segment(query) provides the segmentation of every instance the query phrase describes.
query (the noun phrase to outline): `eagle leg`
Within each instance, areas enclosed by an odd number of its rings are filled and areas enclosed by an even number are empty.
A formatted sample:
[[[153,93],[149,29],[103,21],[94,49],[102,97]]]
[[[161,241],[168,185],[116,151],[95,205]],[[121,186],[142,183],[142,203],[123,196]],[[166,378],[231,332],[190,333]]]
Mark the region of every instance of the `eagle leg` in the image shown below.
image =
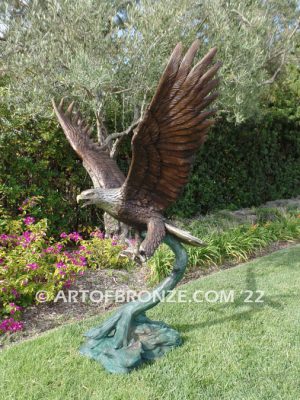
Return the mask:
[[[147,259],[151,257],[162,241],[166,233],[164,219],[156,217],[149,218],[147,225],[147,231],[146,236],[139,248],[139,253],[147,258]]]

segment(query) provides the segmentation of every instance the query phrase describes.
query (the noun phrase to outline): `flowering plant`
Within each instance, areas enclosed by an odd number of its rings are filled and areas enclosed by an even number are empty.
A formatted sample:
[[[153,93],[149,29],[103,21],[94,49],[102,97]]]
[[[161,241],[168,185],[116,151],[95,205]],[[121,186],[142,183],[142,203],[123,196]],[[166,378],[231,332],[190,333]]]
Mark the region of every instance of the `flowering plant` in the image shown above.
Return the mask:
[[[23,308],[41,300],[35,298],[40,291],[47,293],[46,302],[54,299],[57,292],[64,287],[69,287],[79,275],[83,275],[88,263],[91,268],[127,268],[134,264],[127,258],[122,258],[119,253],[124,247],[115,236],[113,239],[105,238],[103,233],[99,229],[92,232],[89,239],[84,240],[79,232],[61,233],[58,240],[47,236],[47,219],[38,220],[27,213],[40,201],[38,197],[25,200],[19,209],[21,215],[15,219],[0,219],[0,334],[4,332],[14,332],[23,328],[23,324],[19,320]],[[5,318],[1,323],[1,317]]]
[[[128,269],[132,268],[135,265],[133,261],[126,257],[121,257],[119,253],[127,247],[116,235],[112,238],[106,238],[103,232],[98,229],[90,233],[90,239],[81,241],[80,249],[85,250],[88,263],[89,267],[94,268]]]

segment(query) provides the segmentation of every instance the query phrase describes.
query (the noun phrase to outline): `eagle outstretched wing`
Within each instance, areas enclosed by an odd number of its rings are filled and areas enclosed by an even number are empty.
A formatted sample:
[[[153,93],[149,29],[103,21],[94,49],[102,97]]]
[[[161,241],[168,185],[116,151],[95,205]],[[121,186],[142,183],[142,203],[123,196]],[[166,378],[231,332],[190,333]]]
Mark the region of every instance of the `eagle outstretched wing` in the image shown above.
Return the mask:
[[[146,206],[152,206],[161,212],[177,199],[182,189],[187,182],[196,151],[205,140],[209,128],[215,122],[210,118],[216,110],[203,111],[218,95],[214,90],[218,84],[218,79],[214,77],[221,65],[220,61],[211,66],[217,48],[211,49],[200,62],[192,68],[192,63],[199,46],[200,41],[196,40],[182,59],[182,45],[179,43],[174,50],[159,83],[156,93],[146,111],[143,119],[139,124],[132,139],[132,160],[127,178],[122,188],[125,200],[135,200]]]
[[[125,177],[119,168],[115,160],[109,157],[108,152],[101,150],[100,145],[94,142],[89,135],[89,126],[86,125],[78,112],[73,113],[73,103],[70,104],[66,111],[63,110],[63,101],[57,106],[53,100],[54,110],[68,140],[75,151],[83,161],[83,165],[89,174],[93,182],[94,187],[111,188],[118,188],[124,183]]]

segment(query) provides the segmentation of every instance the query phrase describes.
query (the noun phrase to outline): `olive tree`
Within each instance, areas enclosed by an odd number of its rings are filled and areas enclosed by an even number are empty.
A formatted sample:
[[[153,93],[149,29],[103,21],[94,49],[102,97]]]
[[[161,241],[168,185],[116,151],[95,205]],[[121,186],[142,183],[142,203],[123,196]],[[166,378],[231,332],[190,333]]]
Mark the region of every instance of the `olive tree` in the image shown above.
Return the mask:
[[[218,46],[218,57],[223,61],[221,93],[219,104],[220,110],[239,121],[258,111],[260,95],[277,77],[292,56],[299,27],[299,11],[296,1],[283,2],[279,0],[264,1],[260,0],[241,1],[233,0],[163,0],[116,1],[106,0],[28,0],[7,2],[17,3],[21,11],[12,15],[7,24],[5,40],[1,40],[2,66],[10,76],[10,84],[7,93],[7,99],[15,110],[32,114],[49,115],[51,111],[50,99],[65,96],[79,100],[84,110],[92,112],[109,123],[109,130],[125,130],[130,119],[138,116],[153,94],[166,60],[176,43],[181,40],[187,47],[197,36],[202,42],[202,53],[212,46]]]

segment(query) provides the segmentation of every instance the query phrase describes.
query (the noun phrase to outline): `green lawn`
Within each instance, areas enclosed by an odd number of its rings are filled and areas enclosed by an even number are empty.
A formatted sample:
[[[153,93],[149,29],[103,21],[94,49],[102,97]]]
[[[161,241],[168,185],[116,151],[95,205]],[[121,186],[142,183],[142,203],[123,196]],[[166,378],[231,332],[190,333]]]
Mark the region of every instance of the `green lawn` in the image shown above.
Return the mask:
[[[228,270],[220,272],[182,287],[190,299],[194,290],[235,291],[234,303],[164,303],[148,314],[155,319],[162,319],[182,332],[184,344],[161,359],[127,375],[111,375],[105,372],[100,365],[78,354],[77,349],[82,339],[82,333],[95,323],[95,319],[76,325],[71,325],[51,331],[34,340],[21,343],[5,350],[0,356],[0,398],[7,400],[85,399],[92,400],[191,399],[237,400],[252,399],[300,399],[300,246],[298,245]],[[263,303],[245,303],[245,290],[264,290]]]

